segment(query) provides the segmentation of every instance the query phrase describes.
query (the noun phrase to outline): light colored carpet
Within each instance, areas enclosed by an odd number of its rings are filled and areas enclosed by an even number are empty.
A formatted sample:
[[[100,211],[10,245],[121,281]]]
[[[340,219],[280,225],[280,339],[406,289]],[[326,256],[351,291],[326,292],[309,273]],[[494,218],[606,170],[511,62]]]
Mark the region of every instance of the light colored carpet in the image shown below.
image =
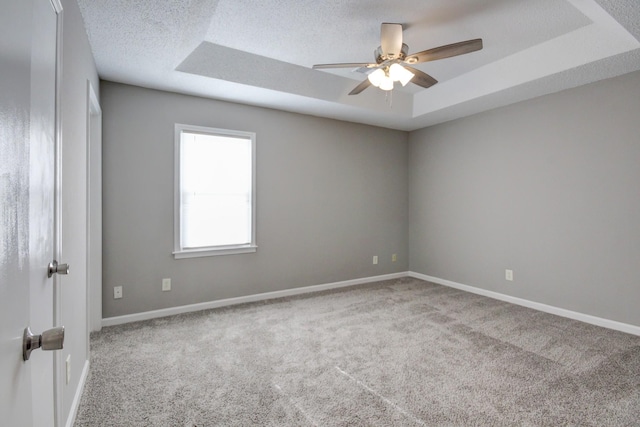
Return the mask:
[[[523,425],[640,426],[640,337],[609,330],[411,278],[404,278],[333,291],[237,306],[106,328],[91,337],[91,371],[80,405],[75,426],[356,426]]]

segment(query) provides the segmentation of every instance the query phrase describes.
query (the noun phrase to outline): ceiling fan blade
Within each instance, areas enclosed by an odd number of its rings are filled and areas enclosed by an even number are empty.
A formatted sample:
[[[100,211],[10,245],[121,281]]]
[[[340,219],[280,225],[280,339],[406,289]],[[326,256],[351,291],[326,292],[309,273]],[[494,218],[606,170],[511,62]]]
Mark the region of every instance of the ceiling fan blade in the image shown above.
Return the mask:
[[[405,65],[402,66],[413,73],[414,73],[414,77],[409,81],[420,86],[424,88],[428,88],[432,86],[437,83],[437,80],[431,76],[415,68]]]
[[[442,59],[469,53],[483,49],[483,43],[482,39],[474,39],[471,40],[455,43],[434,48],[406,56],[408,57],[404,60],[408,63],[413,64]]]
[[[402,25],[394,23],[381,23],[381,47],[383,55],[395,58],[398,57],[401,52],[403,42]]]
[[[317,64],[312,66],[313,69],[320,69],[341,68],[363,68],[361,67],[372,68],[378,64],[364,63],[337,63],[335,64]]]
[[[371,86],[371,83],[368,78],[367,78],[352,90],[348,95],[356,95],[360,93],[370,86]]]

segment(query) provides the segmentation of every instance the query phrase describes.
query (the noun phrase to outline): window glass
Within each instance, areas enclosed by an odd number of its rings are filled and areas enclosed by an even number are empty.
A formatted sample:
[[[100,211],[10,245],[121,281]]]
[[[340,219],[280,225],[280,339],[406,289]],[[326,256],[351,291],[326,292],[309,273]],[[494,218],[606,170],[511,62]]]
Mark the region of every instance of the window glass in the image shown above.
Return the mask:
[[[176,211],[179,218],[176,225],[176,252],[211,250],[226,250],[242,247],[255,247],[254,212],[254,155],[255,135],[250,133],[193,127],[177,124],[176,137],[176,153],[179,158],[176,163],[177,184]]]

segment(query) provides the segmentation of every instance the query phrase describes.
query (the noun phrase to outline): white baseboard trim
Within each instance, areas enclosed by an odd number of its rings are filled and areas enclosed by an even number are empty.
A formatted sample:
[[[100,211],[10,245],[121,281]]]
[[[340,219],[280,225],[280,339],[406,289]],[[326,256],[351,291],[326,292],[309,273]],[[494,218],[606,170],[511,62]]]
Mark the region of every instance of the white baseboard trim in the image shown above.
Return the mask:
[[[82,395],[86,382],[89,371],[89,360],[85,360],[84,366],[78,386],[77,386],[65,426],[68,427],[73,427],[76,417]]]
[[[407,272],[396,273],[337,282],[296,288],[257,294],[193,304],[126,315],[106,318],[102,318],[102,326],[105,327],[151,319],[204,310],[239,304],[266,300],[296,295],[316,292],[374,282],[394,279],[408,276]]]
[[[162,309],[102,319],[102,326],[105,327],[192,312],[246,303],[316,292],[374,282],[399,278],[407,276],[435,283],[480,295],[568,318],[611,329],[640,336],[640,326],[633,325],[594,316],[520,298],[423,274],[410,271],[324,284],[250,295]],[[84,373],[83,371],[82,387],[84,387]],[[88,362],[84,369],[88,370]]]
[[[446,286],[496,299],[548,313],[619,331],[640,336],[640,326],[632,325],[577,312],[524,299],[503,294],[447,280],[410,271],[407,276]]]

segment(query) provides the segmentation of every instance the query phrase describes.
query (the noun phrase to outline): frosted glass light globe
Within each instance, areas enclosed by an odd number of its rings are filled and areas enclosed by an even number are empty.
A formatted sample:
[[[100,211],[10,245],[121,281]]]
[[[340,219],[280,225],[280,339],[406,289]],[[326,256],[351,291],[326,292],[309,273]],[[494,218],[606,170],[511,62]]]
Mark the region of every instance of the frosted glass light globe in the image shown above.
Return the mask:
[[[372,85],[376,87],[380,87],[380,85],[385,77],[385,73],[383,69],[378,69],[368,75],[368,78]]]
[[[395,63],[390,66],[389,70],[389,74],[390,78],[394,81],[398,81],[404,86],[414,77],[414,73],[401,66],[400,64]]]

